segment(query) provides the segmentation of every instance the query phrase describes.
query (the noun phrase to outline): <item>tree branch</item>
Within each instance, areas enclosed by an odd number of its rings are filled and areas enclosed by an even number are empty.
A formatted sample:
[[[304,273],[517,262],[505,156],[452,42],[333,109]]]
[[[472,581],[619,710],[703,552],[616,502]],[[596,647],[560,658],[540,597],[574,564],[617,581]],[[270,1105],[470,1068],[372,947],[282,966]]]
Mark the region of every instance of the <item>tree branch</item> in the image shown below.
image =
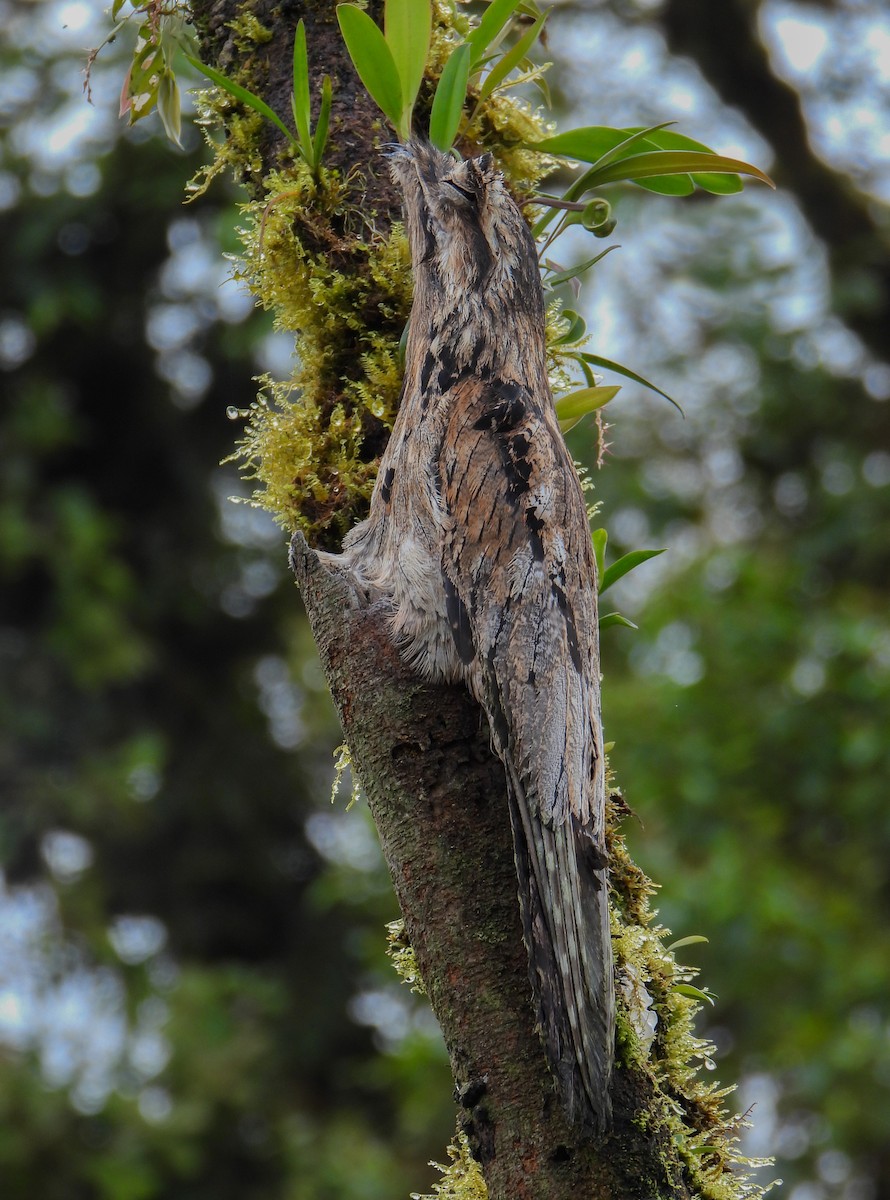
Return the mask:
[[[448,1050],[458,1098],[464,1097],[460,1119],[493,1198],[618,1197],[685,1196],[679,1167],[662,1134],[642,1134],[633,1122],[652,1100],[651,1087],[644,1075],[626,1070],[616,1072],[615,1131],[603,1145],[580,1141],[561,1112],[534,1024],[526,953],[522,940],[503,766],[490,749],[484,716],[462,687],[425,685],[402,663],[389,635],[386,609],[364,607],[344,577],[326,570],[299,534],[294,539],[292,561],[322,661],[381,841],[411,942]]]
[[[772,171],[776,181],[794,192],[814,230],[827,246],[835,285],[835,297],[841,316],[878,358],[888,358],[887,315],[890,310],[890,249],[885,228],[875,223],[873,201],[858,190],[850,179],[827,164],[813,151],[798,91],[775,74],[768,53],[756,27],[760,4],[744,0],[668,0],[658,18],[673,52],[693,57],[703,75],[726,103],[738,107],[772,147],[778,161]]]
[[[298,534],[292,546],[292,563],[351,752],[375,821],[420,970],[445,1039],[455,1079],[460,1123],[482,1168],[492,1200],[558,1200],[581,1195],[596,1200],[672,1200],[688,1196],[690,1175],[675,1116],[687,1102],[678,1090],[667,1104],[648,1070],[619,1058],[613,1078],[613,1129],[603,1141],[585,1140],[569,1127],[557,1099],[534,1021],[526,949],[523,945],[503,766],[492,752],[483,715],[463,688],[427,685],[406,669],[391,641],[386,612],[364,603],[341,574],[327,570]],[[400,213],[376,143],[387,136],[356,80],[335,26],[333,0],[302,4],[257,0],[249,6],[230,0],[193,0],[205,57],[260,95],[278,112],[288,113],[293,27],[305,17],[315,93],[323,73],[333,76],[335,98],[328,163],[345,175],[358,165],[363,173],[362,212],[373,211],[377,228],[386,228]],[[282,134],[265,125],[245,158],[244,180],[261,203],[264,177],[278,163]],[[244,13],[267,27],[249,47],[230,32],[231,21]],[[342,274],[368,269],[356,254],[337,263]]]

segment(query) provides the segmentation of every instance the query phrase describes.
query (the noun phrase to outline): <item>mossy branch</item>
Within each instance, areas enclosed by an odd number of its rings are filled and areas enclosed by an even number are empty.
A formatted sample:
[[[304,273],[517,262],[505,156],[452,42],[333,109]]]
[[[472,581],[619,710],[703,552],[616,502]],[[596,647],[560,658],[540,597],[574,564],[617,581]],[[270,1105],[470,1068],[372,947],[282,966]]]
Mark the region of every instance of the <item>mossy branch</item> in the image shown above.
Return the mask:
[[[617,1199],[694,1196],[731,1200],[760,1191],[732,1168],[740,1119],[723,1112],[725,1092],[698,1077],[710,1049],[692,1033],[697,1000],[685,991],[692,973],[677,965],[649,906],[652,884],[629,859],[620,833],[621,799],[615,792],[610,808],[610,849],[620,1004],[613,1129],[602,1143],[580,1140],[561,1115],[533,1022],[502,767],[491,751],[479,711],[462,688],[426,685],[410,674],[392,646],[384,614],[364,606],[342,578],[325,570],[299,531],[319,545],[336,547],[346,529],[364,514],[378,459],[395,416],[400,382],[399,342],[411,303],[410,263],[380,145],[389,137],[348,63],[330,0],[273,5],[269,0],[194,0],[204,58],[281,112],[286,112],[293,29],[304,18],[316,99],[322,74],[335,83],[328,156],[316,178],[292,153],[285,138],[220,94],[207,103],[227,131],[220,158],[248,188],[240,272],[279,325],[297,336],[295,374],[285,385],[268,382],[248,417],[239,455],[262,487],[258,497],[295,536],[293,565],[348,742],[381,837],[416,965],[444,1034],[455,1078],[461,1135],[439,1195],[479,1197],[479,1176],[464,1170],[468,1145],[494,1200],[510,1197]],[[499,93],[478,106],[464,150],[492,149],[518,196],[528,195],[548,163],[520,148],[543,123],[528,107]],[[437,4],[430,77],[442,69],[454,27],[467,21],[444,2]]]

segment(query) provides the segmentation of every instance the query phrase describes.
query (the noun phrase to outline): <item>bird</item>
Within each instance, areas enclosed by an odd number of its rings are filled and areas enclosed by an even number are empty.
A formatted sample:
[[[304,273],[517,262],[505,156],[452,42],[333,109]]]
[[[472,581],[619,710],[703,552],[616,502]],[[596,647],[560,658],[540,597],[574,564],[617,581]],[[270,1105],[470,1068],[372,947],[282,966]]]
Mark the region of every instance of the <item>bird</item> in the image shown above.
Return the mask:
[[[561,432],[548,379],[545,345],[545,308],[536,248],[527,222],[490,154],[460,160],[417,138],[391,151],[390,172],[401,189],[414,278],[400,406],[372,493],[369,516],[346,535],[340,554],[319,554],[368,596],[385,600],[393,639],[405,661],[426,680],[464,683],[487,717],[493,749],[504,764],[522,923],[537,1023],[560,1101],[571,1124],[590,1134],[602,1134],[611,1123],[610,1084],[614,1052],[615,1006],[605,836],[605,769],[600,704],[596,569],[584,493]]]

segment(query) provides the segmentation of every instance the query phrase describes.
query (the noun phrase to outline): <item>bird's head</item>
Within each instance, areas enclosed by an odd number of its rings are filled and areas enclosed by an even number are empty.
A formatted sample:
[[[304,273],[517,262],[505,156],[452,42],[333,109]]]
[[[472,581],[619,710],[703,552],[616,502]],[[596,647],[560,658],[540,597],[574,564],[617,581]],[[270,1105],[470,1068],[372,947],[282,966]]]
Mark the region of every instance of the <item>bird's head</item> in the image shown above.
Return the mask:
[[[415,141],[393,152],[391,167],[394,180],[402,189],[417,286],[440,292],[443,301],[461,309],[468,298],[507,302],[516,310],[543,315],[543,301],[535,247],[528,226],[490,154],[460,161],[423,142]]]

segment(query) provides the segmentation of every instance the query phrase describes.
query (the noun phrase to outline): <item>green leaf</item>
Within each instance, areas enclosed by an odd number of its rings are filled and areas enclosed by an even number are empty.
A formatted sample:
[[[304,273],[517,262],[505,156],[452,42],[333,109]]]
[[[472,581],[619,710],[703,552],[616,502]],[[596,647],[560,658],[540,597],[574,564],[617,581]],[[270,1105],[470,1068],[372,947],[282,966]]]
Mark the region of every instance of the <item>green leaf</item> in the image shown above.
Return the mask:
[[[477,105],[482,103],[503,83],[506,78],[521,62],[526,56],[538,37],[548,14],[544,12],[509,51],[504,54],[485,78],[480,89]]]
[[[121,115],[127,113],[130,126],[149,114],[156,105],[160,83],[166,67],[163,51],[155,39],[155,33],[150,24],[144,23],[138,31],[135,51],[122,94]]]
[[[453,144],[460,122],[469,79],[471,47],[463,43],[450,55],[438,83],[431,111],[429,132],[431,141],[440,151],[447,152]]]
[[[587,185],[590,189],[607,183],[627,180],[635,182],[640,179],[695,172],[699,170],[711,173],[746,174],[758,179],[774,189],[774,183],[768,176],[757,168],[740,160],[694,151],[656,151],[637,154],[625,157],[601,167],[597,165],[587,176]]]
[[[638,186],[654,193],[670,196],[687,196],[693,194],[695,187],[692,176],[685,174],[681,174],[674,176],[664,176],[643,180],[635,181]]]
[[[652,134],[664,129],[664,124],[645,129],[626,130],[599,126],[583,127],[561,133],[527,145],[529,149],[599,165],[604,165],[619,158],[627,157],[640,142],[650,139]],[[654,139],[651,143],[653,149],[658,146]]]
[[[689,984],[676,984],[672,990],[678,993],[709,1004],[713,1006],[715,1002],[715,998],[706,992]]]
[[[295,139],[293,133],[288,129],[274,111],[260,98],[211,67],[206,65],[190,55],[185,55],[188,62],[197,70],[226,92],[242,103],[258,112],[276,125],[285,135],[290,143],[294,145]]]
[[[402,111],[410,113],[413,108],[424,72],[429,50],[432,20],[430,0],[386,0],[384,17],[385,39],[389,47],[401,85]]]
[[[330,77],[326,75],[323,80],[319,112],[312,148],[312,169],[316,171],[321,161],[327,139],[332,101],[332,87]]]
[[[646,142],[652,142],[658,149],[669,150],[692,150],[711,154],[715,153],[711,147],[670,129],[650,130],[630,130],[626,132],[646,132]],[[743,190],[742,181],[735,175],[704,172],[691,175],[694,184],[703,190],[719,194],[732,194]],[[653,180],[640,182],[639,186],[655,190],[652,186]]]
[[[709,939],[702,935],[689,935],[673,942],[666,948],[672,952],[679,948],[693,944],[702,943],[708,943]]]
[[[553,289],[581,275],[612,251],[619,248],[618,246],[610,246],[598,254],[574,267],[559,272],[547,279],[547,287]]]
[[[339,4],[336,9],[342,35],[355,68],[367,90],[401,136],[407,137],[407,132],[402,129],[403,107],[401,81],[391,52],[381,31],[367,13],[349,4]]]
[[[600,594],[606,591],[611,585],[642,563],[665,552],[665,549],[632,551],[618,559],[606,570],[601,578],[599,589]]]
[[[607,531],[602,527],[593,531],[591,535],[594,551],[597,573],[597,579],[602,578],[604,571],[604,560],[608,537]]]
[[[682,408],[672,397],[652,383],[623,365],[603,357],[586,352],[582,352],[581,357],[588,363],[617,373],[635,382],[660,395],[671,403],[681,414],[685,416]]]
[[[504,27],[519,5],[520,0],[492,0],[483,14],[477,27],[466,37],[466,42],[471,48],[471,67],[476,67],[484,56],[488,48]]]
[[[111,11],[112,19],[116,19],[126,0],[114,0]]]
[[[162,74],[158,88],[157,99],[158,112],[168,138],[182,149],[182,144],[180,139],[181,129],[181,108],[180,91],[173,72],[167,68]]]
[[[561,429],[565,433],[575,426],[586,415],[601,408],[611,401],[620,390],[620,386],[606,386],[598,385],[577,390],[562,397],[557,401],[555,406]]]
[[[311,106],[305,26],[302,18],[298,23],[295,33],[293,51],[293,94],[292,107],[297,135],[306,157],[310,154],[311,142],[310,126],[311,114]]]
[[[616,611],[604,615],[599,619],[598,624],[600,630],[613,626],[621,626],[633,629],[635,630],[639,628],[636,624]]]
[[[400,337],[398,352],[398,359],[400,367],[404,368],[406,357],[407,345],[410,327],[410,320],[406,322]]]
[[[570,309],[565,309],[561,315],[568,319],[570,323],[568,330],[558,338],[554,340],[553,345],[559,345],[570,344],[578,341],[583,338],[586,333],[586,323],[583,317],[576,312]]]
[[[629,127],[624,131],[628,134],[642,133],[646,136],[646,140],[652,142],[657,149],[674,150],[691,150],[714,154],[713,148],[667,127]]]
[[[718,195],[734,194],[743,191],[743,181],[735,174],[720,174],[708,172],[696,172],[691,177],[695,184],[704,191]]]

